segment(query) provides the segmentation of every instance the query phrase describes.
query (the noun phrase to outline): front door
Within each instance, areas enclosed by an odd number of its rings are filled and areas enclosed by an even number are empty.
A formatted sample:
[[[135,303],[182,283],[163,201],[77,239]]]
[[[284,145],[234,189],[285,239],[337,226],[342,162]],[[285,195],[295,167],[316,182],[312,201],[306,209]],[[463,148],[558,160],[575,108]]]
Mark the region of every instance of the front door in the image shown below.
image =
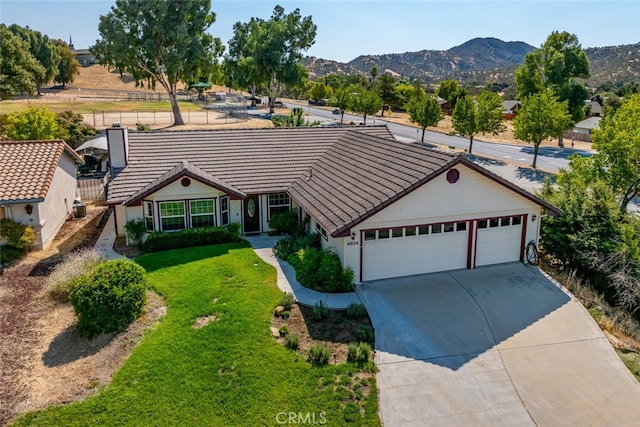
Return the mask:
[[[257,195],[246,196],[246,198],[244,201],[244,234],[256,233],[260,233],[260,219],[259,204],[259,200]]]

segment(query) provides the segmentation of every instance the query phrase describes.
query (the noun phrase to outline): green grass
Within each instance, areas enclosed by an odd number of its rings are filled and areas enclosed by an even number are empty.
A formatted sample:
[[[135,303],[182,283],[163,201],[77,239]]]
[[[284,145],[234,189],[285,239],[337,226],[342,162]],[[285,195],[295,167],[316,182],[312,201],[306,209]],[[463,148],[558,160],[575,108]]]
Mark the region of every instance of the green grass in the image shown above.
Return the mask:
[[[616,349],[616,351],[619,356],[630,371],[636,378],[640,382],[640,352],[626,351]]]
[[[113,379],[112,383],[95,396],[79,403],[54,407],[27,414],[18,419],[17,425],[73,426],[78,425],[151,426],[156,425],[205,426],[241,426],[278,425],[277,414],[286,413],[315,414],[316,420],[326,419],[328,425],[381,425],[377,415],[377,393],[373,379],[364,380],[371,391],[368,397],[357,399],[354,394],[333,386],[339,378],[346,376],[355,378],[356,367],[348,365],[313,367],[294,352],[277,343],[271,336],[269,328],[272,311],[283,296],[275,285],[276,274],[274,269],[260,260],[246,242],[162,252],[143,256],[137,260],[146,269],[149,283],[166,298],[168,313],[159,325],[148,333]],[[195,318],[215,313],[217,320],[200,329],[191,328]]]
[[[62,112],[68,110],[82,114],[90,114],[94,111],[97,113],[102,111],[109,112],[133,112],[137,111],[144,112],[169,112],[172,108],[169,101],[118,101],[80,102],[35,102],[31,105],[44,105],[50,110],[56,112]],[[0,107],[0,113],[6,113],[25,110],[30,106],[23,100],[17,101],[3,101]],[[186,112],[187,110],[196,111],[203,111],[202,107],[190,101],[178,101],[181,111]]]

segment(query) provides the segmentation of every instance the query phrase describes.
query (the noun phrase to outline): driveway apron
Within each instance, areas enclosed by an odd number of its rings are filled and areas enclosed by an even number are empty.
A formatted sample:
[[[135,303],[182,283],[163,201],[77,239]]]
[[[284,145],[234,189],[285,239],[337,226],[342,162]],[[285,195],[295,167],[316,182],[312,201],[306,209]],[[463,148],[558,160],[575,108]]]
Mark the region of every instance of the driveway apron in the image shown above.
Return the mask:
[[[384,426],[468,426],[475,425],[498,426],[557,425],[636,426],[640,417],[640,385],[621,362],[603,334],[582,305],[549,280],[537,268],[515,263],[496,266],[371,282],[358,286],[358,293],[368,310],[376,331],[376,362],[380,370],[377,379],[380,390],[380,411]]]

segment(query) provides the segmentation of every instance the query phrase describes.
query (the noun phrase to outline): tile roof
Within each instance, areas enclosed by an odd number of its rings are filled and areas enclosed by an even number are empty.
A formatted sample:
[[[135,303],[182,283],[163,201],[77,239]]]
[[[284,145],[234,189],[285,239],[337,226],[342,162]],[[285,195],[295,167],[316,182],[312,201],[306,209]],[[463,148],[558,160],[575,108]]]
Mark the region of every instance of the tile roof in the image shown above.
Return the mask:
[[[129,133],[129,164],[123,169],[115,172],[115,176],[109,186],[108,203],[118,203],[127,200],[184,160],[208,174],[246,194],[256,194],[282,192],[299,176],[348,130],[349,128],[287,128],[259,129],[200,130]],[[358,127],[358,132],[368,133],[385,138],[393,138],[385,126]]]
[[[474,163],[462,155],[399,142],[392,139],[387,127],[367,128],[318,128],[206,131],[188,131],[129,134],[130,164],[110,183],[108,203],[136,201],[188,172],[215,187],[237,190],[237,195],[286,192],[330,234],[336,237],[348,234],[350,228],[386,207],[455,165],[461,163],[547,209],[550,214],[558,213],[556,208]]]
[[[46,196],[63,152],[67,153],[77,164],[83,164],[82,160],[75,151],[62,140],[48,140],[44,141],[0,141],[0,202],[43,201]]]
[[[456,162],[461,156],[442,151],[424,148],[394,141],[385,140],[367,135],[351,132],[346,134],[312,165],[306,175],[293,182],[288,192],[305,211],[309,213],[330,234],[336,236],[397,200],[429,180]]]

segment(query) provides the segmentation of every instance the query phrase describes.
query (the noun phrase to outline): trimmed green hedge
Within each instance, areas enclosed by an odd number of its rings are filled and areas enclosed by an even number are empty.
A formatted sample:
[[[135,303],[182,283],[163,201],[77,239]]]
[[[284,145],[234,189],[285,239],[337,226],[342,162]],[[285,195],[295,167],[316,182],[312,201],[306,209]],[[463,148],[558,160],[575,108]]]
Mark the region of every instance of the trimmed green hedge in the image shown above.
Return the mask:
[[[154,232],[149,234],[143,245],[145,252],[155,252],[165,250],[213,244],[234,242],[239,240],[240,224],[236,223],[232,223],[222,227],[204,227],[187,229],[176,232]]]

